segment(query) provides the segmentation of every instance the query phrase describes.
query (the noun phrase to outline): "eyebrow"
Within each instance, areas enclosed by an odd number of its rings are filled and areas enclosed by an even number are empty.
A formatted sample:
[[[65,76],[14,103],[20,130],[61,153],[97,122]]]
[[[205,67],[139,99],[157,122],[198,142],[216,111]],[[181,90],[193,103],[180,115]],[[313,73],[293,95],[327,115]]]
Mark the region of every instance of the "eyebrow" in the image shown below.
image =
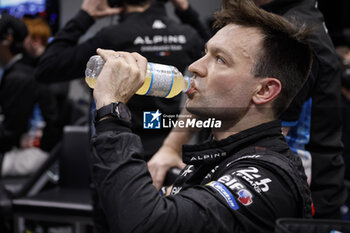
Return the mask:
[[[234,59],[232,55],[226,52],[223,48],[216,46],[212,46],[211,49],[214,53],[215,54],[219,54],[219,53],[224,55],[226,57],[223,57],[227,60],[228,59],[230,60],[228,61],[233,63]],[[208,49],[208,43],[209,42],[205,43],[205,50],[207,53]]]

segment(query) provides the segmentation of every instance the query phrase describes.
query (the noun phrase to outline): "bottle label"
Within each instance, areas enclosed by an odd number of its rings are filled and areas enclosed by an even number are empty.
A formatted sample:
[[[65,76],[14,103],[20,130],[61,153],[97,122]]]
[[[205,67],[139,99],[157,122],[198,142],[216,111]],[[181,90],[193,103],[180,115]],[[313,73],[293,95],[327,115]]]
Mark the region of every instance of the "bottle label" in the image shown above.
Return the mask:
[[[170,92],[173,86],[174,78],[174,74],[173,69],[171,66],[158,64],[150,63],[149,63],[151,71],[152,76],[151,79],[150,89],[148,91],[145,95],[164,97],[166,97]]]

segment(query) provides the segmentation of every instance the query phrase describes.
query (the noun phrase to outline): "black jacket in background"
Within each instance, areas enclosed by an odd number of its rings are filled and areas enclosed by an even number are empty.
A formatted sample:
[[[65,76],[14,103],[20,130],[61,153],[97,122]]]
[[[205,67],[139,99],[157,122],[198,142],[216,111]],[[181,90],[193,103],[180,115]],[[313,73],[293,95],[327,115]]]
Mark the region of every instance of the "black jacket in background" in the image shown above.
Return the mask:
[[[183,147],[183,159],[185,163],[189,164],[182,172],[180,177],[176,180],[170,196],[162,198],[152,184],[152,179],[147,169],[147,165],[142,158],[142,145],[138,136],[132,133],[129,128],[125,126],[115,119],[108,119],[98,123],[96,127],[97,133],[92,140],[93,164],[93,177],[111,232],[149,232],[156,233],[165,232],[169,233],[240,232],[273,232],[276,219],[286,217],[311,218],[311,205],[310,194],[300,159],[291,152],[281,132],[280,122],[270,122],[246,130],[219,141],[209,141],[202,144]]]
[[[88,29],[95,21],[85,12],[81,10],[74,18],[67,23],[63,29],[58,32],[42,57],[36,70],[36,79],[43,83],[56,82],[84,77],[84,73],[88,59],[95,54],[97,48],[137,52],[144,56],[151,62],[173,65],[183,72],[185,68],[195,60],[201,56],[201,52],[204,48],[202,40],[196,31],[189,26],[179,24],[171,20],[166,14],[164,4],[160,3],[155,3],[144,12],[135,12],[124,15],[122,20],[119,24],[105,27],[90,39],[78,45],[78,40]],[[159,130],[143,130],[143,111],[158,111],[170,115],[179,113],[179,105],[181,96],[170,99],[142,96],[135,96],[127,103],[132,113],[135,133],[139,134],[145,147],[145,154],[149,157],[159,148],[163,140],[170,131],[165,129]],[[152,133],[152,137],[149,136],[148,133]]]
[[[338,59],[332,42],[325,27],[322,13],[316,7],[318,3],[314,0],[274,0],[271,4],[267,4],[262,8],[287,18],[293,18],[300,22],[313,26],[314,30],[309,39],[314,55],[313,64],[310,76],[304,87],[297,96],[289,108],[281,118],[285,121],[297,121],[303,104],[308,98],[312,98],[311,120],[310,141],[304,148],[311,153],[312,159],[312,169],[311,192],[315,207],[315,218],[334,218],[333,213],[338,212],[340,207],[345,201],[347,194],[344,184],[344,163],[342,157],[342,146],[341,137],[342,127],[340,86],[341,82],[341,65]]]
[[[58,123],[58,114],[55,101],[52,95],[45,86],[36,82],[33,75],[35,69],[25,64],[20,60],[5,70],[0,86],[0,104],[2,112],[5,117],[4,121],[0,125],[0,151],[5,152],[11,150],[14,146],[19,147],[21,136],[29,130],[29,121],[33,113],[34,105],[38,102],[44,120],[46,124],[40,144],[41,148],[46,151],[50,151],[60,138],[61,132]]]

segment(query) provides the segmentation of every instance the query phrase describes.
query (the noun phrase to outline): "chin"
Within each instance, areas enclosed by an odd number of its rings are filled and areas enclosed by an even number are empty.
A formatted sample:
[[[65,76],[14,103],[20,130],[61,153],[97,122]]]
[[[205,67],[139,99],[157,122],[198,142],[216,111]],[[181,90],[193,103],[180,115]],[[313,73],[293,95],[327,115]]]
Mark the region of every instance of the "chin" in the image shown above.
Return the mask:
[[[186,109],[189,113],[193,114],[198,117],[201,118],[206,118],[210,117],[208,113],[209,112],[205,110],[205,109],[201,107],[197,107],[186,105]]]
[[[199,108],[195,107],[191,104],[189,100],[187,100],[185,104],[185,107],[187,111],[195,115],[199,116],[201,115],[198,115],[198,112],[201,112],[197,110],[199,110]]]

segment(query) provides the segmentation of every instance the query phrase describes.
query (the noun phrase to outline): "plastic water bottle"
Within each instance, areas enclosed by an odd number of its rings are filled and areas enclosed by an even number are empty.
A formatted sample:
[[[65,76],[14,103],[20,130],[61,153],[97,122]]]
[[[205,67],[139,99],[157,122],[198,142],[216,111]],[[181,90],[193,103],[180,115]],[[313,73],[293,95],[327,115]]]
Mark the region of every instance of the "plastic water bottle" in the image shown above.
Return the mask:
[[[183,91],[183,92],[187,92],[190,88],[191,82],[189,77],[185,76],[185,77],[179,72],[177,68],[169,65],[165,65],[153,63],[147,63],[147,69],[144,83],[141,87],[135,94],[141,95],[161,97],[170,98],[174,97]],[[105,62],[100,55],[95,55],[90,58],[87,64],[85,72],[85,80],[90,88],[94,88],[97,78],[101,71]]]

